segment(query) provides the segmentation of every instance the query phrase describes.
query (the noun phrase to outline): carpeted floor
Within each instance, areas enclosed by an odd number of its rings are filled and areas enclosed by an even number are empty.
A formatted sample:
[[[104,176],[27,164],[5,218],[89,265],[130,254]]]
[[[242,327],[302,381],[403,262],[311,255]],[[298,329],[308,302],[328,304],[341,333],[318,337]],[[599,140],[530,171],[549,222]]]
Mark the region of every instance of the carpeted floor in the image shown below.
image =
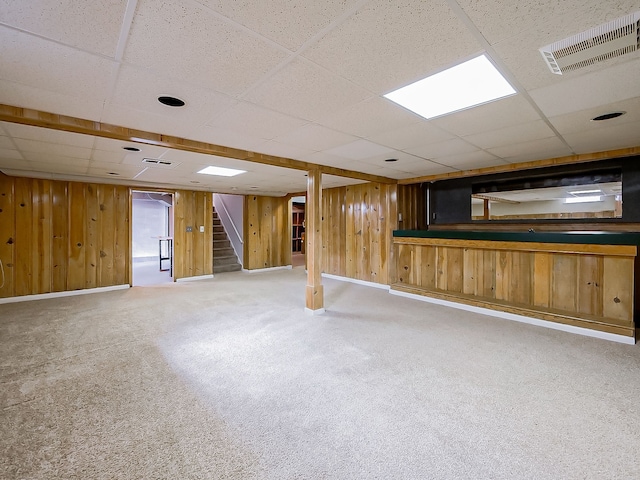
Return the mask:
[[[230,273],[208,280],[0,306],[0,479],[222,478],[257,479],[531,479],[640,478],[640,348],[507,321],[389,295],[382,290],[325,279],[326,315],[313,317],[304,314],[304,268],[265,273]]]

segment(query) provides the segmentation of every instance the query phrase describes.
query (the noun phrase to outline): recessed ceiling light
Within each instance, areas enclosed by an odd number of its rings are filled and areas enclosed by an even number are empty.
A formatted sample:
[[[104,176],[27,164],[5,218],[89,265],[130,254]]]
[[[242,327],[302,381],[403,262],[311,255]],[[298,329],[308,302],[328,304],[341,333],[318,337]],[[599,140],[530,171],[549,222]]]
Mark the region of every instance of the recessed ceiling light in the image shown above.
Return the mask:
[[[383,96],[428,119],[454,112],[496,100],[517,93],[484,54],[473,59],[399,89]]]
[[[386,159],[383,161],[388,162],[396,162],[399,160],[395,158],[388,158],[390,159]]]
[[[120,174],[116,172],[106,172],[110,175],[115,176],[119,176]]]
[[[140,150],[140,148],[128,146],[127,147],[123,147],[124,150],[135,152],[139,152]]]
[[[201,182],[197,181],[190,181],[190,183],[194,184],[198,184]]]
[[[613,112],[597,116],[591,119],[593,121],[602,121],[611,119],[619,117],[625,114],[627,112],[620,111],[618,112]]]
[[[229,177],[244,173],[247,171],[221,167],[209,166],[197,172],[197,173],[202,174],[222,176]]]
[[[178,98],[171,96],[163,95],[158,97],[158,101],[163,104],[168,106],[175,107],[181,107],[185,105],[184,101]]]
[[[252,189],[257,189],[260,187],[254,186],[249,187]]]

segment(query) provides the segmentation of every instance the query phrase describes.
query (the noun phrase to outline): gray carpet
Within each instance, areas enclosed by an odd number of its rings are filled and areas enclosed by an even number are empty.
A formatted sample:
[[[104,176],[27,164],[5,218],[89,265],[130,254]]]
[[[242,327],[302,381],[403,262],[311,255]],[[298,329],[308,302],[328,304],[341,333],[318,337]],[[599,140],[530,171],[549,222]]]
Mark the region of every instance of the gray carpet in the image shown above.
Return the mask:
[[[530,479],[640,478],[640,414],[640,348],[525,325],[389,295],[381,290],[325,279],[327,314],[315,317],[303,313],[305,277],[302,267],[287,271],[221,274],[210,280],[0,306],[0,477],[4,479],[106,478],[373,479],[453,478]]]

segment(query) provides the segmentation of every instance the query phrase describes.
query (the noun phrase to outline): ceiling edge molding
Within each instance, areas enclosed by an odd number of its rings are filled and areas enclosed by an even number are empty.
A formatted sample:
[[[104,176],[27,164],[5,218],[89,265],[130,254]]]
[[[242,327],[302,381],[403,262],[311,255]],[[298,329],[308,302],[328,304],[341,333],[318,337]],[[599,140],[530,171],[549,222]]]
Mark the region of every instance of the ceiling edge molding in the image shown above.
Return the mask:
[[[208,155],[213,155],[262,164],[305,171],[317,169],[326,174],[366,181],[387,184],[397,184],[397,179],[340,168],[321,165],[288,158],[270,155],[182,138],[129,128],[90,120],[4,104],[0,104],[0,121],[8,122],[106,138],[111,139],[164,147]]]

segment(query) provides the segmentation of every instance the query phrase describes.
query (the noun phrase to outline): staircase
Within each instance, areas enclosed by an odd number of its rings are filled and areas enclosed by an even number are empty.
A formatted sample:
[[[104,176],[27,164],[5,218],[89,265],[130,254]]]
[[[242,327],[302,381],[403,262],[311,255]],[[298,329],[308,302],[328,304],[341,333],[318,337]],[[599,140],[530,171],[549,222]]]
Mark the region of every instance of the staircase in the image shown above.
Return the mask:
[[[242,265],[238,263],[237,257],[226,232],[214,207],[213,212],[213,274],[234,271],[241,271]]]

